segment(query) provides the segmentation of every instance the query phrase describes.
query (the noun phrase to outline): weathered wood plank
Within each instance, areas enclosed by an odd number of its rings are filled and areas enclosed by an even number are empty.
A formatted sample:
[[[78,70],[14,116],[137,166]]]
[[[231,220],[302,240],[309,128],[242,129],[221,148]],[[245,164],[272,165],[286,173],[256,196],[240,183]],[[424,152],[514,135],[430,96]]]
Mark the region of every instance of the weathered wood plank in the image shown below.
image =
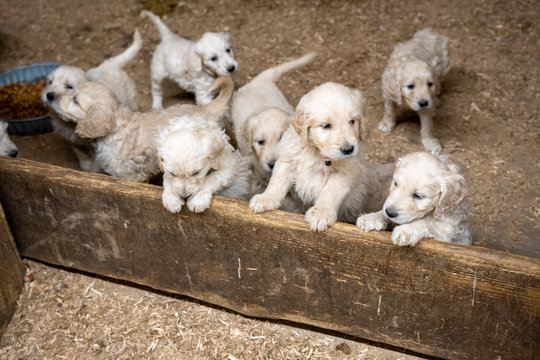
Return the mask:
[[[17,249],[6,219],[2,206],[0,201],[0,338],[9,323],[15,311],[16,305],[24,283],[24,267]]]
[[[452,245],[430,240],[422,241],[415,249],[392,246],[388,233],[364,233],[349,224],[337,224],[323,234],[311,232],[301,216],[279,211],[258,215],[250,213],[247,203],[216,197],[211,208],[202,214],[193,214],[183,210],[179,215],[170,214],[160,205],[161,187],[133,183],[97,174],[89,174],[24,160],[0,159],[0,197],[15,238],[23,255],[51,263],[134,282],[174,293],[185,295],[253,316],[294,321],[333,330],[443,358],[470,359],[534,359],[540,352],[540,261],[482,248]]]

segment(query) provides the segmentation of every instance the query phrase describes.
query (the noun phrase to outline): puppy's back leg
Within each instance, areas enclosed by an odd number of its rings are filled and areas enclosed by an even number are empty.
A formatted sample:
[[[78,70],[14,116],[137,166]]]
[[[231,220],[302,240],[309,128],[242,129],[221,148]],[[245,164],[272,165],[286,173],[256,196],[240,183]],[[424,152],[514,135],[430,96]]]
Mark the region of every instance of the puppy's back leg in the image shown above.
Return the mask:
[[[395,106],[393,100],[385,98],[384,101],[384,105],[385,109],[384,113],[383,118],[378,125],[378,129],[386,133],[391,132],[395,128],[396,124],[396,113]]]

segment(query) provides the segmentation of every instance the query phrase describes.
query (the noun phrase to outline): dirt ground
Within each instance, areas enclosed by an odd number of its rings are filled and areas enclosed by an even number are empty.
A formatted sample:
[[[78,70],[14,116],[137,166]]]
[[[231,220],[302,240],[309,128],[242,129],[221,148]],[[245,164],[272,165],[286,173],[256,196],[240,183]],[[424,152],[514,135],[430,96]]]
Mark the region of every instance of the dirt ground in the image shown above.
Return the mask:
[[[435,120],[435,131],[446,153],[459,165],[466,179],[474,208],[470,220],[475,245],[540,258],[540,198],[538,187],[540,168],[540,32],[538,24],[540,5],[537,1],[443,1],[244,1],[203,0],[181,2],[165,9],[164,21],[179,35],[196,40],[204,31],[229,31],[239,68],[233,79],[241,86],[263,69],[313,50],[319,52],[316,60],[306,68],[286,74],[278,84],[293,105],[302,95],[318,84],[331,81],[359,88],[365,96],[368,134],[365,147],[370,161],[381,163],[392,161],[404,154],[422,149],[417,118],[404,119],[391,134],[384,135],[375,128],[383,113],[380,78],[394,45],[410,37],[415,31],[429,26],[449,37],[452,68],[442,83],[442,102]],[[138,85],[138,99],[143,110],[151,107],[149,64],[152,52],[159,41],[159,34],[149,21],[140,19],[138,15],[142,8],[153,3],[133,0],[104,1],[58,0],[54,2],[38,0],[5,0],[0,3],[0,72],[32,63],[54,61],[78,66],[87,69],[120,52],[130,44],[134,29],[139,28],[145,43],[139,55],[127,69]],[[20,146],[20,156],[75,168],[75,160],[66,144],[54,133],[31,137],[20,137],[13,139]],[[186,96],[172,85],[165,106]],[[286,358],[308,358],[307,354],[282,356]],[[70,277],[75,275],[63,272],[58,277]],[[277,352],[267,358],[280,358]],[[140,296],[157,297],[154,293]],[[126,300],[126,306],[135,306]]]

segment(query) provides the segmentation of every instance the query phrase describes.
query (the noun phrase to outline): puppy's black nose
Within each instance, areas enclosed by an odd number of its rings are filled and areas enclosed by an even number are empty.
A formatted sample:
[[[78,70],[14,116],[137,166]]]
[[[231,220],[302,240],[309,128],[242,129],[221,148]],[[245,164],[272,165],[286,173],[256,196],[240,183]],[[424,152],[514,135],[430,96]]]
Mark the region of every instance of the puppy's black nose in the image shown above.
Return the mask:
[[[234,65],[232,65],[228,67],[227,70],[229,73],[233,73],[236,69],[236,66]]]
[[[419,106],[423,108],[424,107],[428,106],[429,102],[427,100],[423,99],[421,99],[418,103]]]
[[[386,208],[385,211],[388,216],[388,217],[393,218],[394,218],[398,215],[397,211],[394,210],[390,208]]]
[[[55,93],[53,92],[49,92],[46,94],[46,98],[50,101],[54,101],[55,97]]]
[[[8,156],[13,158],[17,157],[18,153],[18,150],[13,150],[9,152]]]
[[[340,150],[344,155],[348,155],[352,153],[353,153],[354,149],[354,145],[347,145],[342,147],[341,146]]]
[[[274,169],[273,168],[275,164],[275,160],[271,160],[273,161],[269,161],[267,164],[270,169]]]

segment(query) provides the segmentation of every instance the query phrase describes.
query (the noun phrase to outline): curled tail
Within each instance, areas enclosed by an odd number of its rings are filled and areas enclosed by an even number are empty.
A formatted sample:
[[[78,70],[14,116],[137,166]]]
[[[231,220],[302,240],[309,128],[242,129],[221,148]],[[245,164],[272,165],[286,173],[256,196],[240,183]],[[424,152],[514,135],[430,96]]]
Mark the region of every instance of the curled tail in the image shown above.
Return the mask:
[[[111,65],[115,65],[120,68],[124,66],[135,57],[141,48],[143,42],[140,34],[138,30],[135,30],[133,38],[133,43],[122,53],[116,56],[109,58],[104,62]]]
[[[220,89],[219,95],[215,99],[209,103],[203,106],[205,110],[212,119],[218,122],[228,109],[228,105],[233,93],[234,89],[234,83],[230,76],[221,76],[216,79],[210,88],[210,92],[214,92]]]
[[[161,35],[162,39],[169,38],[167,37],[172,37],[175,35],[162,21],[158,16],[149,11],[143,10],[140,15],[142,18],[146,17],[150,19],[154,24],[158,30]]]
[[[294,60],[289,61],[268,69],[264,71],[257,75],[256,79],[267,80],[274,82],[278,81],[280,77],[284,74],[297,68],[305,65],[311,62],[316,56],[316,52],[311,52],[303,56]]]

